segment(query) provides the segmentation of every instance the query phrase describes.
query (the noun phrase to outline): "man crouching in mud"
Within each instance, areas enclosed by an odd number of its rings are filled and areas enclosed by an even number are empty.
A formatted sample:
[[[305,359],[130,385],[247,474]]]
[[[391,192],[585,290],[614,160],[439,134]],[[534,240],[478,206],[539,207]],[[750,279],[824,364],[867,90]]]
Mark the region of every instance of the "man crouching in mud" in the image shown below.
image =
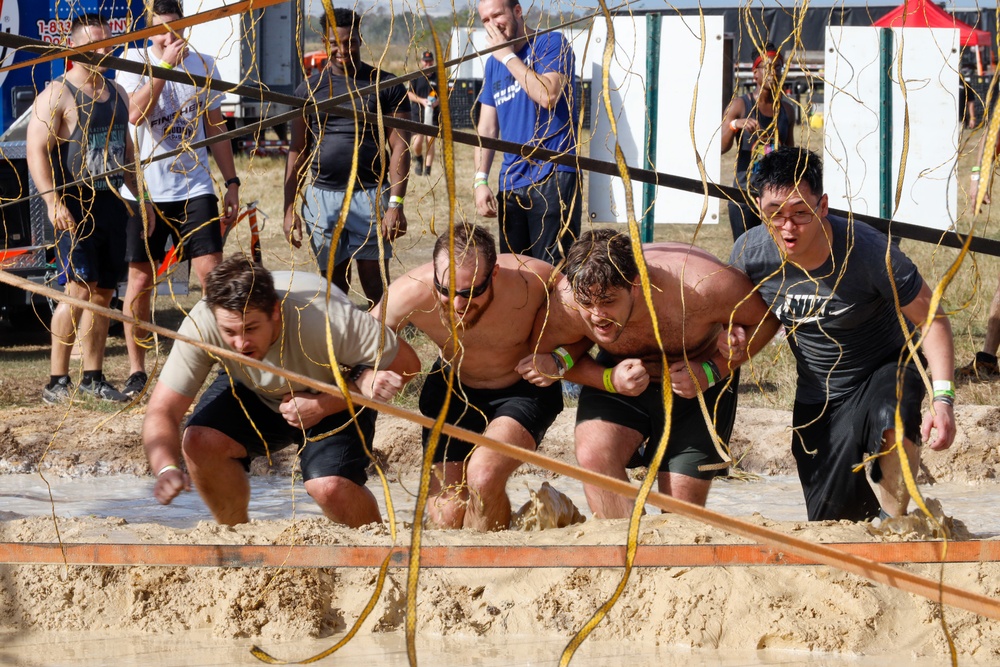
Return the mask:
[[[655,316],[668,362],[673,399],[668,444],[657,481],[660,492],[704,506],[713,477],[726,469],[716,446],[717,439],[728,444],[736,414],[738,380],[735,365],[719,350],[718,339],[729,331],[750,332],[743,344],[751,357],[769,341],[779,326],[747,277],[698,247],[677,243],[644,244],[643,251],[649,274],[653,313],[647,307],[629,237],[611,228],[585,232],[569,251],[563,273],[552,289],[552,302],[537,354],[524,358],[517,368],[528,381],[543,385],[561,376],[584,385],[578,406],[575,442],[577,460],[582,467],[627,481],[626,468],[648,465],[665,429],[661,374],[661,347],[652,328]],[[622,518],[631,514],[633,500],[587,484],[583,485],[591,511],[599,518]],[[577,346],[582,339],[600,346],[596,360],[583,353],[579,359],[567,358],[563,346]],[[696,395],[701,391],[714,423],[707,424]]]
[[[168,504],[183,490],[189,490],[191,481],[219,524],[247,523],[250,487],[247,475],[251,458],[292,445],[301,447],[301,468],[306,490],[332,521],[355,527],[382,520],[375,498],[365,486],[376,413],[369,409],[359,409],[353,424],[342,395],[314,392],[273,372],[214,357],[200,347],[177,340],[172,349],[150,399],[143,427],[143,440],[150,466],[157,478],[153,494],[163,504]],[[301,272],[270,272],[241,254],[222,261],[207,277],[204,298],[190,310],[178,333],[331,384],[335,382],[333,363],[351,367],[349,387],[371,399],[389,401],[421,367],[413,348],[358,309],[334,286],[327,299],[327,282],[322,276]],[[217,361],[223,368],[203,394],[181,437],[180,423]],[[329,359],[327,327],[336,359]],[[182,450],[190,479],[180,468]]]
[[[533,451],[563,407],[560,383],[541,388],[523,380],[514,366],[534,348],[533,331],[537,313],[545,308],[553,266],[544,261],[516,254],[496,254],[496,240],[482,227],[460,223],[455,226],[453,250],[448,232],[438,237],[430,263],[411,270],[391,284],[383,300],[371,313],[397,332],[409,323],[426,334],[439,348],[439,357],[427,376],[418,402],[422,414],[436,419],[447,397],[449,369],[454,366],[455,378],[445,422]],[[506,492],[506,482],[521,462],[484,447],[479,447],[442,435],[435,451],[428,510],[431,521],[441,527],[498,530],[509,527],[511,519],[511,504]],[[430,429],[423,429],[424,447],[428,446]]]

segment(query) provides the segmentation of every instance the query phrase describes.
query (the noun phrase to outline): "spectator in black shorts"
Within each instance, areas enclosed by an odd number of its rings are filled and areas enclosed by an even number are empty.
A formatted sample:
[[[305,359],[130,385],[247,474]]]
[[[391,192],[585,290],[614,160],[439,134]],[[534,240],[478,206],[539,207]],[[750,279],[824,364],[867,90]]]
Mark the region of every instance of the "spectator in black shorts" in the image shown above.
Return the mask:
[[[414,122],[432,125],[435,129],[439,127],[440,112],[439,99],[440,93],[436,70],[411,80],[407,94],[410,101],[411,118]],[[430,176],[433,163],[435,135],[414,133],[411,142],[411,157],[415,174]],[[435,66],[434,52],[424,51],[420,65],[422,69]]]
[[[35,100],[27,130],[27,160],[30,174],[46,206],[48,217],[54,228],[59,279],[67,295],[106,308],[124,272],[124,236],[128,209],[116,191],[124,181],[135,188],[135,173],[104,175],[108,171],[132,164],[132,144],[127,128],[127,96],[114,81],[103,76],[107,68],[78,62],[65,76],[54,80]],[[109,321],[107,317],[60,302],[53,313],[51,325],[52,342],[50,379],[41,392],[46,404],[68,401],[76,391],[68,373],[72,348],[78,339],[83,353],[83,373],[79,391],[104,401],[127,402],[128,398],[107,382],[102,372]],[[70,46],[82,47],[111,37],[108,21],[95,13],[76,17],[70,29]],[[96,54],[107,54],[109,49],[96,49]]]
[[[197,345],[176,341],[150,398],[143,427],[143,440],[149,464],[156,477],[154,496],[164,505],[193,484],[218,523],[231,525],[248,521],[250,490],[247,473],[251,459],[293,445],[301,448],[301,467],[306,490],[331,520],[354,527],[382,520],[376,500],[365,486],[375,419],[370,409],[360,409],[354,425],[342,394],[315,392],[274,372],[215,357]],[[389,401],[421,367],[412,347],[353,306],[344,294],[332,286],[327,299],[327,281],[315,274],[300,271],[271,273],[240,254],[222,261],[206,278],[204,299],[192,308],[178,332],[199,341],[236,351],[249,358],[329,384],[335,383],[334,363],[351,368],[348,387],[370,398]],[[181,437],[181,421],[217,362],[224,368],[202,396]],[[180,469],[182,451],[190,478]]]
[[[905,514],[910,498],[904,479],[903,454],[913,477],[919,466],[921,437],[935,451],[949,448],[955,436],[953,342],[949,320],[939,306],[932,311],[932,292],[913,263],[884,235],[861,222],[829,215],[827,198],[822,189],[822,166],[819,156],[802,148],[783,147],[760,159],[749,186],[756,192],[764,223],[739,237],[730,260],[756,283],[761,296],[784,326],[798,369],[792,444],[810,520],[863,520]],[[926,366],[933,380],[933,396],[922,429],[919,410],[926,390],[917,365]],[[916,343],[927,361],[912,356],[908,344]],[[896,431],[896,410],[900,413],[903,433]]]
[[[552,266],[542,261],[510,254],[497,255],[495,239],[482,228],[459,223],[454,229],[454,252],[448,232],[437,238],[431,263],[415,268],[392,283],[383,301],[371,313],[390,329],[399,331],[409,323],[426,334],[438,346],[440,356],[425,382],[420,395],[420,411],[436,419],[447,395],[448,379],[453,375],[451,402],[445,420],[500,441],[534,451],[563,406],[560,384],[541,388],[523,381],[514,366],[533,349],[533,331],[538,313],[544,311]],[[442,527],[496,530],[508,528],[512,512],[505,483],[521,462],[483,447],[478,447],[444,436],[436,444],[428,510],[431,521]],[[424,429],[424,447],[430,446],[430,430]],[[455,330],[449,325],[454,316]]]
[[[477,131],[481,137],[498,138],[528,147],[539,147],[572,156],[578,151],[578,110],[575,104],[577,85],[574,52],[568,39],[559,32],[536,31],[527,28],[520,0],[479,0],[477,8],[487,35],[487,46],[498,47],[485,62]],[[495,195],[489,184],[489,176],[495,155],[494,149],[477,146],[473,158],[476,170],[473,181],[476,209],[480,216],[498,219],[500,252],[523,254],[557,264],[569,246],[580,234],[582,209],[582,176],[574,166],[549,162],[527,154],[503,153]]]
[[[149,320],[154,277],[166,254],[168,239],[178,251],[178,260],[189,261],[203,286],[210,271],[221,262],[223,241],[220,225],[234,224],[239,212],[239,188],[230,141],[216,141],[209,146],[224,180],[224,209],[220,218],[216,189],[209,169],[208,148],[190,149],[190,144],[219,135],[226,130],[221,108],[224,95],[194,82],[182,83],[121,71],[117,81],[129,94],[129,133],[138,135],[140,157],[144,160],[179,148],[184,149],[179,155],[146,163],[143,169],[145,191],[126,193],[133,200],[153,201],[156,218],[148,220],[148,230],[139,214],[128,220],[126,257],[129,275],[123,311],[141,320]],[[220,79],[212,57],[195,52],[179,34],[171,31],[151,37],[145,49],[131,49],[125,57],[144,66],[156,66],[213,79]],[[132,398],[143,391],[149,379],[145,370],[146,332],[126,324],[126,339],[131,373],[123,391]],[[179,0],[154,0],[147,13],[147,24],[156,25],[180,19],[183,15]]]

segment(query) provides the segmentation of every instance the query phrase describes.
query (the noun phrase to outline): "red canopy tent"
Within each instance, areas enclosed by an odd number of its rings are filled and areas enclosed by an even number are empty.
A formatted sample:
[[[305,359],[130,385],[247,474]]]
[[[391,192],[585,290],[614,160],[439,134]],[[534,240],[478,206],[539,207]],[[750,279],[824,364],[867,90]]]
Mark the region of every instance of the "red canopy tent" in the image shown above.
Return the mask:
[[[911,27],[934,28],[957,28],[960,32],[960,42],[963,47],[974,46],[990,46],[993,41],[992,35],[987,31],[979,30],[959,20],[929,0],[906,0],[904,3],[877,20],[872,25],[876,27],[890,27],[894,28]]]

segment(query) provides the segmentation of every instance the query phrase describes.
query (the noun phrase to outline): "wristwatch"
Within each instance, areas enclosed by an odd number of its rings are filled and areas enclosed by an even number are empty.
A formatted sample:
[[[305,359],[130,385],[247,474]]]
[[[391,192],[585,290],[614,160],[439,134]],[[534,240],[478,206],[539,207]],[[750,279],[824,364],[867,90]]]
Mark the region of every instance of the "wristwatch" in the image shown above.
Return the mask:
[[[237,187],[241,187],[241,182],[239,178],[235,176],[225,181],[225,187],[227,188],[231,185],[235,184]]]

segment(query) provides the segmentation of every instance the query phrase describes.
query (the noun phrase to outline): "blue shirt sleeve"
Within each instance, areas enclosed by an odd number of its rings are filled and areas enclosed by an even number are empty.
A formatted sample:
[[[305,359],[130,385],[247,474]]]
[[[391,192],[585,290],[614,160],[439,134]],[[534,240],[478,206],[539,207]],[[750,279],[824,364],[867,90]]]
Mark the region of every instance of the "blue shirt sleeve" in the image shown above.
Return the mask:
[[[484,67],[484,76],[481,90],[479,96],[479,102],[484,105],[492,107],[496,106],[492,94],[496,63],[492,55],[488,59]]]

